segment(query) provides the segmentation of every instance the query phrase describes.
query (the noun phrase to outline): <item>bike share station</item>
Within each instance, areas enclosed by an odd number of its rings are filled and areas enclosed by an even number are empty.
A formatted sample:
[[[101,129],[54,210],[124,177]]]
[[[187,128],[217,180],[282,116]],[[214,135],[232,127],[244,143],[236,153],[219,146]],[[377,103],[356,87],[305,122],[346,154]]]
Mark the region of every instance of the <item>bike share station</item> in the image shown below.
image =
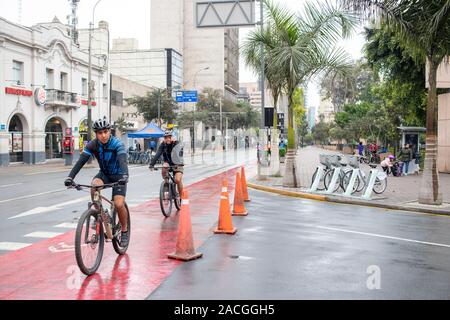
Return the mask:
[[[368,178],[364,171],[360,168],[360,164],[358,156],[348,156],[348,163],[341,162],[342,156],[338,155],[320,154],[319,157],[320,165],[317,166],[313,179],[312,184],[308,192],[324,195],[329,195],[362,200],[379,200],[387,198],[373,195],[380,194],[384,192],[387,186],[387,174],[377,169],[376,165],[371,165],[371,169]],[[339,189],[343,189],[343,193],[338,193]],[[361,193],[361,196],[353,195],[356,193]]]

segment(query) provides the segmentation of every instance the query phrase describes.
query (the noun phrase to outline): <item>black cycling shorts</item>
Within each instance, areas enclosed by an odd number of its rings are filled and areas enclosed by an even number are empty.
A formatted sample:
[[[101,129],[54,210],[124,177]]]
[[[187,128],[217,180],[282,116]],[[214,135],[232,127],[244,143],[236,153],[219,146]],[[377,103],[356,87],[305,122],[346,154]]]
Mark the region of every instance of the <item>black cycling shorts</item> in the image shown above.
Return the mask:
[[[104,184],[109,184],[117,182],[124,176],[120,175],[105,175],[102,171],[98,171],[100,172],[93,178],[102,180]],[[119,185],[114,187],[113,188],[112,193],[112,197],[117,196],[115,195],[124,196],[125,198],[126,194],[127,186],[125,185]]]

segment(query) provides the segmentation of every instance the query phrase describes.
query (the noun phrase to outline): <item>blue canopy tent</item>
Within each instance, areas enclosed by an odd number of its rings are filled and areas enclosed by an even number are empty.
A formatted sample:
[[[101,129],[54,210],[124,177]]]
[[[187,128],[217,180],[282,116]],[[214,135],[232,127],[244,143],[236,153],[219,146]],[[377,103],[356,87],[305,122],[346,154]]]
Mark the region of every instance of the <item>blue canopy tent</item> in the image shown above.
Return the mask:
[[[146,127],[134,133],[128,133],[128,137],[131,138],[159,138],[164,136],[164,131],[162,130],[156,125],[152,123],[148,123]]]

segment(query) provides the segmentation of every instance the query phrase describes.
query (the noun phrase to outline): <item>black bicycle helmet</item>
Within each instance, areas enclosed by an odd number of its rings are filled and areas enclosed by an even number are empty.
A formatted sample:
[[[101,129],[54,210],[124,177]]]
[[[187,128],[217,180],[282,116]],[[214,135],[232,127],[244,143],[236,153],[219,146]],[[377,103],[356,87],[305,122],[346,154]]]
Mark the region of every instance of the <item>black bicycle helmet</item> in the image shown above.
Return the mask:
[[[111,127],[111,125],[110,124],[105,115],[105,117],[103,119],[99,119],[94,122],[93,126],[93,130],[96,132],[106,129],[110,129]]]

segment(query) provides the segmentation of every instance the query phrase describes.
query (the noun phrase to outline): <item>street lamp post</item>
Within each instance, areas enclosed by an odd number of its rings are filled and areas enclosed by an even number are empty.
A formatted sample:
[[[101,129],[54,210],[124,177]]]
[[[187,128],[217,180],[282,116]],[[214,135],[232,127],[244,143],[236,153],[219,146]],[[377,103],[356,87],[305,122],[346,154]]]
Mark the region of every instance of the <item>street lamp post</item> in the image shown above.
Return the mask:
[[[91,141],[92,133],[92,102],[93,98],[92,96],[93,92],[92,77],[92,33],[94,25],[95,11],[95,10],[97,6],[101,0],[98,0],[94,6],[93,8],[92,17],[92,22],[90,23],[89,34],[89,44],[88,53],[89,57],[88,76],[88,99],[87,103],[88,107],[88,113],[87,117],[88,127],[88,133],[87,142]]]
[[[192,155],[196,154],[195,153],[195,132],[196,134],[195,125],[195,119],[196,113],[195,115],[196,110],[196,106],[194,103],[193,112],[193,143]],[[197,90],[196,84],[196,80],[197,76],[200,72],[205,71],[210,69],[210,67],[206,67],[197,71],[194,75],[194,89]]]

